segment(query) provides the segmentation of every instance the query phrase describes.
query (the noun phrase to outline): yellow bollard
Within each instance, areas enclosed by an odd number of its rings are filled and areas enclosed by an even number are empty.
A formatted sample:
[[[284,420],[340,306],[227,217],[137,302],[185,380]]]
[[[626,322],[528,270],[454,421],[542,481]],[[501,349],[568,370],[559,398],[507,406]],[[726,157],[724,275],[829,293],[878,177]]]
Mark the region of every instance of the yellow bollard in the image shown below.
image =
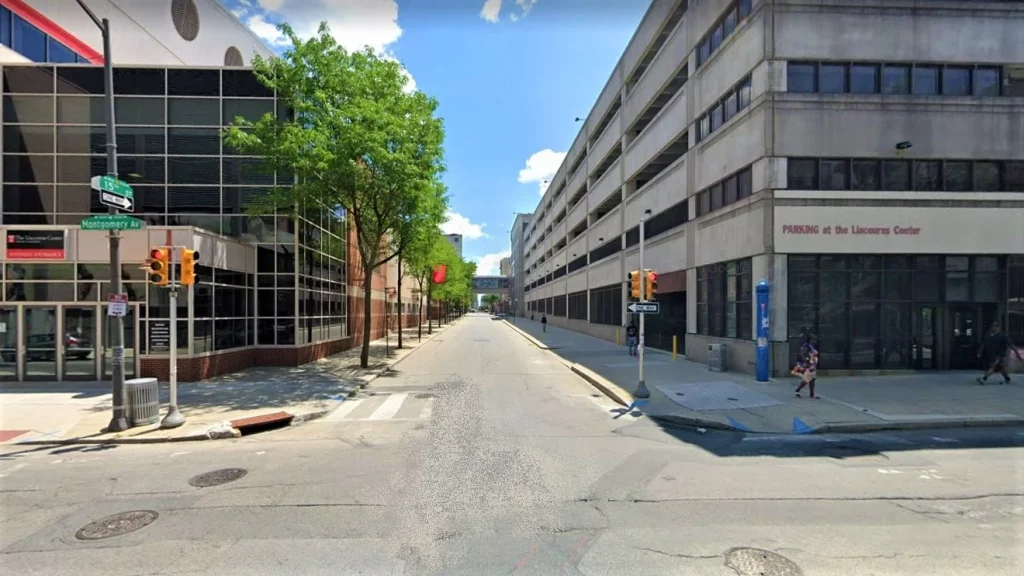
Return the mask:
[[[677,359],[677,336],[673,334],[672,351],[672,357],[674,361]]]
[[[620,331],[621,330],[617,329],[615,335],[615,342],[616,346],[620,346]]]

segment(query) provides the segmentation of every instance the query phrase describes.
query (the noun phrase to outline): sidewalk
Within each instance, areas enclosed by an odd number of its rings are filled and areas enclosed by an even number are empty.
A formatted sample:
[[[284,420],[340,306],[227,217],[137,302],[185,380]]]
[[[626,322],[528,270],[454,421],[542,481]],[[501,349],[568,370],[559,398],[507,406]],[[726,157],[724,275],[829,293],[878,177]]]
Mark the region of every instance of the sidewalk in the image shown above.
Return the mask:
[[[417,342],[416,327],[403,330],[403,350],[395,350],[398,332],[392,332],[388,340],[382,339],[371,342],[369,367],[363,370],[359,365],[360,347],[306,365],[287,367],[261,366],[195,383],[180,383],[178,387],[178,405],[187,422],[179,428],[164,430],[157,424],[135,427],[119,433],[102,433],[110,421],[112,400],[109,382],[35,382],[0,385],[0,444],[45,443],[63,444],[100,443],[144,443],[238,437],[240,432],[231,422],[274,415],[274,420],[289,420],[294,423],[321,417],[336,408],[351,394],[394,366],[419,346],[446,329],[449,325],[434,328],[431,336],[424,324],[422,342]],[[167,383],[160,382],[161,419],[166,413],[169,392]],[[391,354],[385,357],[386,345]]]
[[[680,356],[674,362],[670,354],[648,350],[645,359],[645,381],[650,391],[650,399],[639,407],[650,416],[678,424],[748,432],[793,434],[977,426],[1024,425],[1024,377],[1017,376],[1011,386],[996,385],[1002,378],[990,378],[991,385],[979,386],[974,382],[978,373],[956,372],[921,373],[896,376],[821,378],[816,389],[822,400],[809,399],[806,388],[801,399],[793,396],[797,378],[774,379],[763,384],[747,374],[711,372],[706,365],[691,362]],[[572,369],[620,403],[631,404],[638,377],[637,358],[629,356],[627,347],[549,325],[545,334],[539,322],[516,317],[514,329],[561,357]]]

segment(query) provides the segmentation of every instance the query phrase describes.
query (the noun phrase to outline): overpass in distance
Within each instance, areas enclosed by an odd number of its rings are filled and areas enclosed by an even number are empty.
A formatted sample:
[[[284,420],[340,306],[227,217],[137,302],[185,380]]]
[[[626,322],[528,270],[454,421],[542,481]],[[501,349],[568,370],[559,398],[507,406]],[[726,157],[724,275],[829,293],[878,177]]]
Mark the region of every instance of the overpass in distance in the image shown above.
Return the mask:
[[[474,295],[483,294],[499,294],[505,296],[509,295],[508,284],[508,278],[503,276],[474,276],[472,283],[472,292]]]

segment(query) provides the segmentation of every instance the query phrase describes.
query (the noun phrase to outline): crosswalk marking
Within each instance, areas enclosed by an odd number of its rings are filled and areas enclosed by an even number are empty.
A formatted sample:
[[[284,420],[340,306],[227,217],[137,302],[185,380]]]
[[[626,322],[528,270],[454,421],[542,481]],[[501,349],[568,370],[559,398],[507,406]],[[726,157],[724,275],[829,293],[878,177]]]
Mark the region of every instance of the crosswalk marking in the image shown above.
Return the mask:
[[[330,421],[343,419],[360,405],[364,401],[360,399],[347,399],[339,407],[324,419]]]
[[[387,420],[391,419],[396,415],[408,396],[407,392],[389,395],[386,399],[371,415],[368,420],[372,421]]]

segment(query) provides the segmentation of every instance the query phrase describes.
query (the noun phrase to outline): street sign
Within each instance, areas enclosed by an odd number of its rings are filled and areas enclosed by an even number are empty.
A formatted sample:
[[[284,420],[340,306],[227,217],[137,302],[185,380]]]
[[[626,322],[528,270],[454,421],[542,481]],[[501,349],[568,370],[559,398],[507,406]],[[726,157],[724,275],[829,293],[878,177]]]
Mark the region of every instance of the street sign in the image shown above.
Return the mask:
[[[125,294],[119,294],[113,293],[109,295],[108,306],[108,316],[115,317],[123,317],[127,315],[128,303],[128,296]]]
[[[91,180],[91,188],[100,192],[100,200],[102,204],[113,207],[117,209],[130,212],[134,212],[134,193],[132,187],[125,182],[116,178],[109,176],[94,176]]]
[[[144,221],[125,215],[117,214],[93,215],[86,218],[81,221],[81,230],[139,230],[144,228]]]
[[[631,312],[641,314],[660,314],[660,302],[634,302],[629,305],[628,308]]]

